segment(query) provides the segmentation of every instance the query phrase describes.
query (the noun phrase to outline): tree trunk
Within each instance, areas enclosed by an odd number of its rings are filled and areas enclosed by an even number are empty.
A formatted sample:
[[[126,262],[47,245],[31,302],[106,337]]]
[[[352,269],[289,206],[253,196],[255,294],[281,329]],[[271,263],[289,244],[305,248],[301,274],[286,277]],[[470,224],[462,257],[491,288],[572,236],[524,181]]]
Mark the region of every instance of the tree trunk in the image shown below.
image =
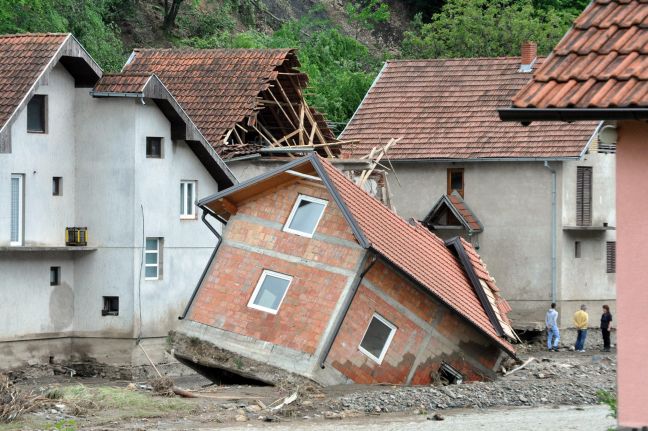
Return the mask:
[[[175,26],[175,21],[180,8],[181,4],[184,0],[165,0],[164,3],[165,10],[164,13],[164,18],[163,27],[165,30],[169,30]],[[169,6],[169,1],[171,3]]]

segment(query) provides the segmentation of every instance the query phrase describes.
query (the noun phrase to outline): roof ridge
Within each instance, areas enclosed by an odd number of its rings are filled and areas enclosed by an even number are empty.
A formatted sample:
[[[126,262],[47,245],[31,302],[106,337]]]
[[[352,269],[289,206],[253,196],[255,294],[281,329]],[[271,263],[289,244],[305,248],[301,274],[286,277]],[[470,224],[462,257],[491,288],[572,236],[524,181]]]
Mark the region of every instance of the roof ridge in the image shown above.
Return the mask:
[[[178,47],[174,48],[133,48],[132,52],[180,52],[184,53],[195,52],[199,53],[220,52],[286,52],[295,51],[299,48],[210,48],[206,49],[189,47]]]
[[[461,61],[484,60],[520,60],[522,56],[498,56],[492,57],[481,56],[477,57],[448,57],[430,58],[408,59],[396,59],[386,60],[386,63],[397,63],[420,62],[450,61]],[[537,59],[542,60],[546,59],[548,56],[537,56]]]
[[[70,32],[38,32],[36,33],[16,33],[0,34],[0,38],[14,38],[27,37],[31,37],[38,36],[36,37],[55,36],[67,36],[73,34]]]

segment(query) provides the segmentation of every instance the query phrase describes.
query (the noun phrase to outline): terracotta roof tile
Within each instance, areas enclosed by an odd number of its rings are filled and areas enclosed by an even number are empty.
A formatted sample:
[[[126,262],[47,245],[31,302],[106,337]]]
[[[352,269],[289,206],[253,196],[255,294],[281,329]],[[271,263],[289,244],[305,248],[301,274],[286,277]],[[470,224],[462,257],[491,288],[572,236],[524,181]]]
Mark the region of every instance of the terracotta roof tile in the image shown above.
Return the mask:
[[[0,125],[4,126],[37,79],[70,34],[25,34],[23,35],[6,35],[0,36]]]
[[[146,84],[152,75],[151,73],[145,73],[125,72],[127,73],[111,74],[104,74],[102,78],[96,84],[93,91],[99,93],[142,93]]]
[[[478,233],[483,231],[483,226],[473,211],[467,205],[459,193],[455,190],[449,195],[443,195],[435,204],[432,209],[423,220],[423,224],[429,226],[433,226],[435,218],[444,207],[452,212],[455,216],[459,218],[459,222],[469,231]]]
[[[510,343],[498,335],[462,267],[443,241],[419,223],[411,224],[394,213],[365,191],[357,186],[329,162],[316,155],[322,163],[332,183],[373,248],[381,255],[434,294],[454,310],[467,319],[495,340],[505,349],[510,352],[515,351]],[[480,262],[475,269],[479,274],[488,273],[473,248],[464,246],[472,257],[473,264]],[[493,281],[488,274],[486,280]]]
[[[513,106],[519,108],[597,108],[648,107],[648,0],[594,0],[575,22],[573,27],[556,47],[553,53],[534,75],[533,79],[513,97]]]
[[[551,122],[526,126],[515,123],[501,123],[496,108],[510,105],[510,100],[530,79],[531,74],[518,72],[521,58],[511,58],[481,58],[392,61],[388,62],[340,138],[346,140],[358,140],[350,155],[354,157],[367,154],[373,146],[385,144],[390,138],[403,138],[389,153],[391,159],[549,158],[579,156],[595,129],[597,123],[589,122],[570,124]],[[543,58],[536,63],[543,65]]]

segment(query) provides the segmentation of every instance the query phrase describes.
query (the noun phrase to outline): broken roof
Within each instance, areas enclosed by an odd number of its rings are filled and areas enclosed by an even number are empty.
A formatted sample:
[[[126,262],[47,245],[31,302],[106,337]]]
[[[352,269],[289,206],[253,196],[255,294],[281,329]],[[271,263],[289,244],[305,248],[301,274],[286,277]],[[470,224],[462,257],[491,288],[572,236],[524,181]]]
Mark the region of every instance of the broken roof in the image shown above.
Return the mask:
[[[483,231],[483,226],[473,211],[468,206],[458,192],[454,190],[451,195],[443,195],[437,202],[422,222],[426,225],[433,225],[435,217],[444,209],[450,211],[470,234],[475,233],[479,233]]]
[[[91,93],[95,97],[136,97],[153,99],[158,107],[171,123],[171,138],[184,140],[218,183],[221,188],[232,186],[238,182],[234,175],[216,152],[180,105],[162,82],[154,73],[126,72],[115,74],[106,74],[98,81]]]
[[[42,79],[47,79],[46,74],[60,62],[75,79],[75,84],[79,87],[92,87],[102,74],[101,69],[79,43],[71,34],[47,33],[39,34],[28,34],[6,35],[0,37],[0,153],[11,151],[9,127],[16,115],[28,102]]]
[[[602,119],[629,119],[648,118],[648,15],[648,0],[594,0],[576,20],[573,26],[556,47],[548,59],[535,73],[532,80],[512,98],[512,108],[501,110],[502,119],[509,120],[558,119],[570,120],[591,118]]]
[[[191,117],[209,142],[225,158],[253,153],[259,149],[259,145],[245,143],[234,145],[225,145],[223,141],[230,131],[245,120],[252,124],[256,122],[256,114],[263,109],[262,93],[275,85],[280,78],[286,83],[282,88],[288,98],[296,98],[307,87],[307,75],[298,71],[299,63],[295,49],[135,49],[123,69],[128,72],[152,72],[159,76]],[[320,113],[310,110],[323,134],[331,140],[335,138]]]
[[[345,217],[360,245],[373,250],[427,291],[469,321],[506,351],[512,354],[514,349],[504,337],[498,322],[493,320],[494,313],[487,312],[491,305],[484,304],[471,284],[462,266],[442,240],[418,223],[410,224],[382,204],[347,178],[328,161],[314,154],[289,163],[281,167],[199,201],[199,206],[206,207],[217,215],[226,219],[236,212],[237,204],[265,190],[291,181],[295,178],[291,172],[316,176],[320,178]]]
[[[359,157],[369,153],[372,147],[384,144],[391,138],[403,138],[388,154],[391,160],[428,159],[541,159],[578,158],[585,148],[595,128],[595,123],[566,124],[555,122],[526,127],[513,123],[502,124],[498,116],[497,107],[509,105],[511,99],[529,80],[531,74],[519,72],[520,57],[476,58],[393,61],[387,62],[351,120],[340,136],[342,140],[357,140],[350,157]],[[543,59],[538,59],[536,65],[543,63]]]

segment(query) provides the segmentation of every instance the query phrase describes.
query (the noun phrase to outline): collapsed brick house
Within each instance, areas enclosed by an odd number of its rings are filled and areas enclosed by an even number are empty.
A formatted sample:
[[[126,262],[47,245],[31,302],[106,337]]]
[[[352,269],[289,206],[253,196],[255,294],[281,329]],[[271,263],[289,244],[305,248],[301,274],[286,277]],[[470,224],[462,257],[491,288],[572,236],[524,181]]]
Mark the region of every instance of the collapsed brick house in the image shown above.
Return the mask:
[[[510,310],[472,245],[458,237],[443,241],[417,222],[402,219],[347,178],[328,161],[314,153],[199,201],[205,215],[210,215],[225,225],[219,242],[177,329],[179,333],[236,355],[315,380],[321,384],[364,383],[430,384],[444,374],[467,380],[492,379],[503,358],[516,354],[509,340],[516,338],[506,315]]]

